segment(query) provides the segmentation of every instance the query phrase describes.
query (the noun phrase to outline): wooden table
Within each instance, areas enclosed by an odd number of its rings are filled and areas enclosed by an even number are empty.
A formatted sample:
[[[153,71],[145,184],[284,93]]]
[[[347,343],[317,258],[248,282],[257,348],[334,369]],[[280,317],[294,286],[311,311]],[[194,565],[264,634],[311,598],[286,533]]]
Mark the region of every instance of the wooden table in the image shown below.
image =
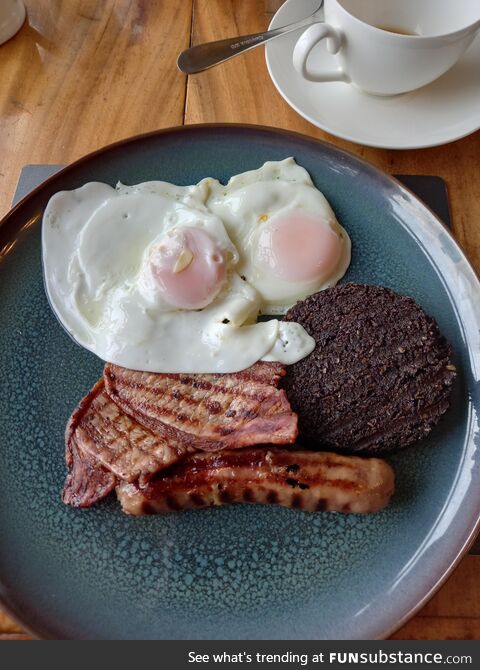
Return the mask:
[[[262,47],[215,69],[188,79],[175,68],[176,55],[192,43],[263,30],[269,22],[265,0],[37,0],[26,0],[29,19],[17,36],[0,48],[0,217],[8,211],[22,165],[37,163],[65,164],[108,143],[146,131],[188,123],[217,122],[247,122],[290,129],[327,140],[345,148],[392,173],[415,174],[436,174],[446,179],[450,195],[454,234],[478,271],[480,267],[480,132],[444,147],[413,151],[389,151],[361,147],[329,136],[302,119],[280,98],[268,76]],[[466,556],[443,588],[418,615],[394,635],[397,639],[480,639],[480,556]],[[21,628],[0,612],[0,639],[25,639]]]

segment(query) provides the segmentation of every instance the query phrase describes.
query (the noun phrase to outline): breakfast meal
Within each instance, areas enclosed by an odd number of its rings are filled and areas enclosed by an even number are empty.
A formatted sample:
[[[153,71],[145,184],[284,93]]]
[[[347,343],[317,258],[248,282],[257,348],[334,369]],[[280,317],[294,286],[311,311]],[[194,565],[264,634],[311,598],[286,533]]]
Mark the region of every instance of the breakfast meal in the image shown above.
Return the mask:
[[[275,504],[311,512],[375,513],[387,505],[394,491],[394,470],[376,454],[403,448],[426,436],[448,408],[455,371],[451,350],[435,322],[413,300],[380,286],[338,283],[350,266],[350,238],[307,172],[290,157],[232,177],[226,185],[209,177],[190,187],[152,181],[132,186],[93,183],[52,197],[45,212],[42,233],[45,284],[51,307],[72,339],[105,361],[103,376],[73,412],[65,431],[67,474],[62,501],[73,507],[89,507],[115,491],[124,513],[138,515],[240,503]]]

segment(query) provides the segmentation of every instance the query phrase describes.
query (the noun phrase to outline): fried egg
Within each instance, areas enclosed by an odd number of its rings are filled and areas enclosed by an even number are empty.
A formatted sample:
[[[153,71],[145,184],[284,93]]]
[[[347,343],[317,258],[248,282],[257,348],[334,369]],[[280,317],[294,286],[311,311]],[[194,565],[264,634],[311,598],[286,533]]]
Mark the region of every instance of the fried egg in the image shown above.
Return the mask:
[[[283,314],[296,302],[319,290],[335,285],[348,269],[351,256],[351,242],[346,232],[338,222],[332,209],[324,196],[314,185],[307,171],[296,163],[292,157],[282,161],[265,163],[261,168],[233,176],[225,187],[218,180],[206,179],[201,182],[206,207],[221,219],[239,254],[238,273],[261,294],[263,314]]]
[[[162,182],[149,182],[132,187],[119,184],[116,189],[105,184],[90,183],[76,190],[56,194],[49,202],[44,215],[42,230],[43,265],[46,288],[50,303],[59,320],[75,341],[106,361],[137,370],[184,373],[233,372],[245,369],[260,359],[292,363],[308,355],[316,345],[300,324],[275,321],[255,322],[263,308],[261,295],[255,286],[241,278],[237,270],[240,254],[219,216],[208,208],[209,187],[206,182],[184,188]]]

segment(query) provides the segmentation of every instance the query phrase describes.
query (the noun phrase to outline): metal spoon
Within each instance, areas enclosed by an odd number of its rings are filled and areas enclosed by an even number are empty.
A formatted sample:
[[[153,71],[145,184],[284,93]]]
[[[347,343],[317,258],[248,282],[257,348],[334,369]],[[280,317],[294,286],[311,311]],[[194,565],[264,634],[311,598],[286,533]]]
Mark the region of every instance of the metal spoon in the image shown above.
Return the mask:
[[[239,54],[254,48],[280,36],[289,33],[310,22],[312,18],[321,8],[324,0],[321,0],[313,13],[309,16],[297,22],[272,30],[260,33],[234,37],[198,45],[185,50],[179,55],[177,62],[178,68],[186,74],[195,74],[230,59]]]

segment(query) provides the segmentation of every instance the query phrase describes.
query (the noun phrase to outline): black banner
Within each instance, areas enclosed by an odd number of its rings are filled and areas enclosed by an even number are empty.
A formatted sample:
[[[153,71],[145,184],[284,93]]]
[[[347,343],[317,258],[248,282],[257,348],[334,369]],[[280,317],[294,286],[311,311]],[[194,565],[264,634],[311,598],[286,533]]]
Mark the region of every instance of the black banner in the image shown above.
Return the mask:
[[[174,670],[210,670],[214,668],[235,668],[264,669],[287,668],[291,670],[330,668],[383,667],[387,666],[421,668],[429,668],[441,666],[480,666],[480,645],[473,641],[310,641],[289,642],[257,641],[234,642],[228,641],[172,641],[156,642],[154,648],[149,644],[151,656],[147,655],[143,660],[137,645],[108,645],[109,665],[135,667],[139,664]],[[0,646],[0,659],[5,662],[8,656],[17,663],[22,660],[29,661],[34,656],[37,663],[51,654],[60,658],[64,653],[69,663],[74,658],[76,665],[95,657],[91,645],[76,645],[74,657],[64,647],[51,642],[42,642],[40,647],[29,642],[22,644],[4,645]]]

